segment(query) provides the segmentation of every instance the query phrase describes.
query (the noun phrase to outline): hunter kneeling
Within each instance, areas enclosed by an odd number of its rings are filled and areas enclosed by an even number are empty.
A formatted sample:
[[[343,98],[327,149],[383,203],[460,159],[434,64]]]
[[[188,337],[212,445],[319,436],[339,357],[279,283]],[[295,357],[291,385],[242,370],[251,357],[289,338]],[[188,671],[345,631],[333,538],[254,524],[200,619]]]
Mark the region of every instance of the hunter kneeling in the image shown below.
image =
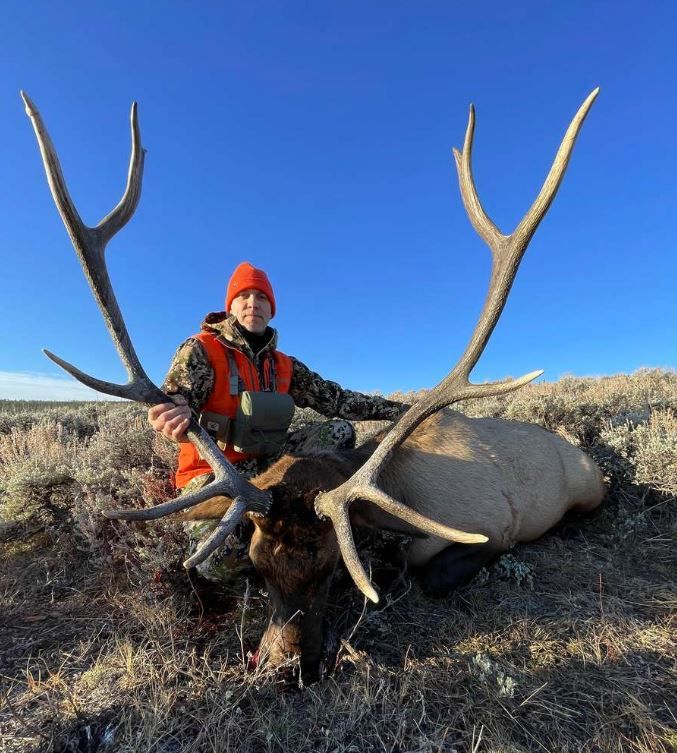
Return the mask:
[[[214,479],[211,469],[184,435],[192,414],[219,445],[228,461],[246,477],[251,478],[265,470],[284,453],[292,454],[315,448],[349,448],[355,445],[355,431],[349,420],[395,420],[408,406],[397,402],[344,389],[335,382],[325,380],[298,360],[279,351],[277,331],[268,325],[277,310],[273,289],[265,272],[244,261],[235,270],[228,283],[224,311],[210,313],[205,317],[199,333],[189,338],[177,350],[162,388],[175,402],[152,406],[147,413],[152,428],[180,444],[176,487],[184,493],[200,488]],[[248,549],[251,527],[244,522],[211,556],[197,566],[199,574],[211,581],[227,586],[250,567]],[[304,426],[289,432],[295,406],[312,409],[333,420]],[[218,523],[210,520],[186,522],[193,552]]]

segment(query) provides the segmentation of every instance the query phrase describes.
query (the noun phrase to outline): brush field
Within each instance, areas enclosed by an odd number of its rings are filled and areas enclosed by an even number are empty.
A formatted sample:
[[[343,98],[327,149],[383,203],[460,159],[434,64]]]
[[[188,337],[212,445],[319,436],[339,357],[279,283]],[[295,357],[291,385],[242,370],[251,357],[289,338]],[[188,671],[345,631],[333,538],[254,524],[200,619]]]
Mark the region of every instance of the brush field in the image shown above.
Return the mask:
[[[646,369],[630,376],[562,380],[528,387],[513,395],[462,405],[465,413],[535,421],[589,451],[603,469],[609,486],[608,499],[590,516],[567,519],[540,541],[515,549],[445,601],[427,599],[407,577],[378,607],[366,606],[344,571],[337,574],[328,613],[339,650],[335,670],[320,683],[302,688],[247,662],[267,622],[262,581],[246,581],[230,594],[210,594],[193,587],[181,565],[186,545],[181,526],[167,520],[142,525],[105,521],[102,509],[156,503],[174,494],[170,479],[176,449],[148,429],[142,408],[123,403],[40,404],[0,401],[0,751],[182,753],[201,751],[325,753],[523,753],[667,753],[677,749],[677,554],[677,372]],[[316,419],[304,410],[295,420]],[[362,437],[376,427],[363,426]]]

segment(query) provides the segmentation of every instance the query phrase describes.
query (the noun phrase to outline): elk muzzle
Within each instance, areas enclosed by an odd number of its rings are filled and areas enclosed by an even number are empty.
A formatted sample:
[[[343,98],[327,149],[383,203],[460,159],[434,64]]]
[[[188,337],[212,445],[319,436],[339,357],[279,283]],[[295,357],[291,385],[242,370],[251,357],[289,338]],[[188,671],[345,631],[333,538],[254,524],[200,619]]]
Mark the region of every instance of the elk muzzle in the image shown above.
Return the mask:
[[[281,667],[294,657],[298,657],[302,681],[307,684],[320,679],[325,640],[324,619],[325,608],[331,577],[327,577],[313,589],[313,594],[309,599],[307,593],[300,599],[281,594],[279,590],[267,583],[270,600],[270,618],[268,626],[261,639],[257,656],[258,662],[264,662],[272,667]]]

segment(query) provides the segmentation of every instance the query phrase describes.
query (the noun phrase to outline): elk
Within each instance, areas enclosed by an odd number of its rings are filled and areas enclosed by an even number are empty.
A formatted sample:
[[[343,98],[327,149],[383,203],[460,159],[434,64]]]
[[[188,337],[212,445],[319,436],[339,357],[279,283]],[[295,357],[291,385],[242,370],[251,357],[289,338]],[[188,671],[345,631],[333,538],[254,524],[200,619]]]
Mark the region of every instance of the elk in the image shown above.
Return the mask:
[[[358,589],[374,603],[379,598],[359,559],[353,536],[353,525],[384,528],[415,536],[406,556],[430,592],[442,594],[467,579],[498,553],[542,535],[570,510],[591,511],[602,501],[606,489],[596,464],[576,447],[536,425],[490,418],[469,418],[447,407],[463,399],[511,393],[542,374],[539,370],[512,381],[474,384],[468,380],[501,314],[527,246],[557,193],[583,122],[599,91],[592,91],[570,123],[539,194],[512,234],[504,236],[484,211],[476,192],[471,165],[475,118],[472,105],[462,151],[454,150],[462,199],[472,225],[492,251],[493,263],[487,298],[466,350],[448,375],[399,419],[395,426],[356,450],[320,451],[301,457],[285,456],[251,482],[240,476],[194,419],[186,434],[213,468],[215,480],[206,487],[148,509],[105,511],[107,518],[150,521],[183,510],[182,519],[218,519],[216,529],[184,565],[188,569],[207,558],[246,515],[255,523],[249,553],[253,564],[265,580],[271,601],[271,619],[259,647],[273,665],[289,654],[300,654],[302,674],[310,680],[318,675],[322,650],[322,616],[332,575],[342,559]],[[81,382],[104,393],[151,405],[170,400],[147,377],[136,355],[111,286],[104,259],[105,245],[132,217],[140,196],[144,157],[135,102],[131,111],[132,148],[126,189],[120,203],[95,227],[84,226],[68,193],[56,154],[37,108],[22,91],[25,107],[34,127],[52,194],[130,379],[122,386],[95,379],[46,350],[46,355]]]

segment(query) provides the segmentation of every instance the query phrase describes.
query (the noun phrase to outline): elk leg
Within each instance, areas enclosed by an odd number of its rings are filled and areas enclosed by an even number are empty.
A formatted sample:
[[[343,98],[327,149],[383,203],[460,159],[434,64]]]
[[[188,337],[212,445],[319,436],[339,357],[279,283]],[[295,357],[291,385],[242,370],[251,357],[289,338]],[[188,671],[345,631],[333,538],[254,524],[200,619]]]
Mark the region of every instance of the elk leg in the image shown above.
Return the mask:
[[[442,597],[448,595],[451,591],[467,582],[483,567],[493,560],[499,553],[495,548],[485,544],[470,545],[458,544],[451,544],[427,563],[414,569],[422,588],[426,594],[436,597]]]

